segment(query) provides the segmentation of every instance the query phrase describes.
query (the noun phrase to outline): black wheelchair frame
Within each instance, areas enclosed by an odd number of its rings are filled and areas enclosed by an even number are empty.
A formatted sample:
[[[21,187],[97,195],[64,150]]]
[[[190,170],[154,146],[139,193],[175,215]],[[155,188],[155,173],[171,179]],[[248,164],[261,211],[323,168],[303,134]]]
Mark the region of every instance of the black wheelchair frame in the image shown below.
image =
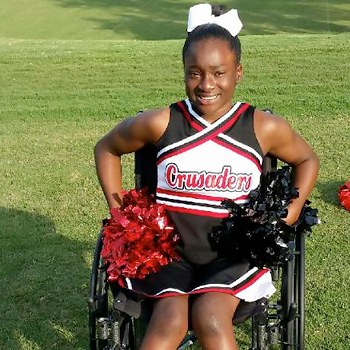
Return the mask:
[[[252,317],[251,331],[252,335],[251,350],[268,350],[272,349],[291,350],[304,350],[304,321],[305,315],[304,292],[305,270],[305,235],[302,233],[297,235],[295,240],[288,242],[290,253],[286,261],[272,270],[272,277],[275,282],[280,281],[279,293],[276,302],[269,302],[262,313]],[[90,350],[138,350],[146,327],[146,323],[138,319],[132,314],[123,312],[118,304],[125,301],[113,297],[107,279],[107,272],[100,255],[103,243],[101,230],[94,254],[90,283],[90,291],[88,300],[89,318]],[[154,147],[147,146],[135,153],[135,178],[136,188],[147,186],[154,194],[156,187],[156,177],[155,154]],[[194,332],[189,332],[179,346],[177,350],[185,350],[195,342],[196,338]],[[277,159],[265,156],[262,171],[267,172],[277,167]]]

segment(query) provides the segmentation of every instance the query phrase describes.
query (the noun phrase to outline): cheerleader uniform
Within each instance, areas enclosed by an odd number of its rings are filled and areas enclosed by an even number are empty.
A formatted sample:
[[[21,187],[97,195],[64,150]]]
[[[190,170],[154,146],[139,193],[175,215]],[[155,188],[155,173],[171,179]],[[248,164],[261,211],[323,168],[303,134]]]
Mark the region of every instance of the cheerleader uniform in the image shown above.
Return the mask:
[[[231,294],[247,302],[251,302],[270,297],[275,291],[269,270],[251,266],[247,261],[240,261],[234,257],[222,257],[211,247],[209,235],[213,227],[219,226],[223,218],[228,216],[228,210],[222,206],[221,202],[228,198],[242,205],[248,201],[249,192],[259,186],[263,155],[254,133],[253,122],[254,107],[244,103],[237,102],[227,113],[211,124],[196,113],[193,109],[190,101],[187,99],[170,105],[170,121],[164,134],[157,144],[157,182],[156,199],[158,203],[164,204],[181,237],[181,242],[177,248],[182,259],[163,267],[160,272],[148,275],[143,280],[125,278],[118,280],[121,286],[140,295],[147,297],[160,297],[211,292],[219,292]]]

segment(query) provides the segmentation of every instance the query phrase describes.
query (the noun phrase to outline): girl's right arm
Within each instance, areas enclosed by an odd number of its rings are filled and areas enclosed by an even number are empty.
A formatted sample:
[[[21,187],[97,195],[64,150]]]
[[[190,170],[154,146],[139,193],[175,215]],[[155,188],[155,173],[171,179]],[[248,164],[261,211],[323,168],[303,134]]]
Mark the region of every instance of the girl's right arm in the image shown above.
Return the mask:
[[[110,209],[120,207],[122,200],[122,179],[121,156],[122,154],[134,152],[142,147],[147,143],[154,143],[160,139],[164,132],[168,124],[170,116],[170,109],[162,109],[158,110],[150,110],[139,114],[135,117],[126,119],[121,122],[98,142],[95,147],[95,159],[97,174],[103,191]]]

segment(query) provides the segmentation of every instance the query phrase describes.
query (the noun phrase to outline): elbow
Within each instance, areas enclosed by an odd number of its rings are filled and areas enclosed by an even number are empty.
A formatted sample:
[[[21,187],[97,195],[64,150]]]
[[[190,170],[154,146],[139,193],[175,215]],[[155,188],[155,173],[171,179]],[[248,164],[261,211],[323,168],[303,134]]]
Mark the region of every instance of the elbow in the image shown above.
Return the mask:
[[[320,165],[320,161],[318,157],[314,151],[310,157],[309,156],[309,161],[310,161],[312,165],[315,170],[316,174],[318,174],[319,169]]]
[[[299,162],[293,166],[293,169],[298,172],[302,172],[304,175],[307,174],[316,180],[319,171],[320,163],[318,156],[312,151]]]
[[[103,139],[100,140],[95,144],[94,149],[94,153],[95,161],[98,162],[96,161],[100,158],[99,157],[103,150]]]
[[[102,160],[110,157],[111,156],[116,156],[111,148],[109,143],[108,142],[105,137],[104,137],[97,142],[94,147],[94,152],[95,162],[97,166]]]
[[[94,153],[95,161],[96,165],[98,165],[102,162],[108,161],[116,159],[120,159],[121,154],[117,151],[106,137],[104,137],[101,139],[95,144],[94,149]]]

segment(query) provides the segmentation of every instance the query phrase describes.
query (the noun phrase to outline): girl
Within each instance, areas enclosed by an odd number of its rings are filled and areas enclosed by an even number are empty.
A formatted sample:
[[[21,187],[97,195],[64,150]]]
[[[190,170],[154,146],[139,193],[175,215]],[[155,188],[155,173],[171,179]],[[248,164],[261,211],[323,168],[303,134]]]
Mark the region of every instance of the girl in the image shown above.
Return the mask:
[[[159,273],[149,275],[143,280],[124,279],[123,287],[154,298],[153,313],[140,350],[175,350],[186,333],[190,322],[204,350],[229,350],[238,349],[232,329],[232,321],[238,305],[268,297],[274,292],[269,271],[250,266],[248,262],[236,261],[234,257],[221,257],[212,249],[208,240],[208,233],[229,213],[220,205],[223,198],[230,198],[241,204],[246,203],[249,192],[259,185],[263,157],[268,153],[291,165],[295,174],[295,186],[299,188],[299,198],[295,199],[289,207],[286,223],[292,225],[297,219],[304,203],[315,183],[318,171],[318,159],[306,142],[280,117],[263,112],[245,103],[232,103],[236,85],[242,78],[242,66],[240,60],[240,45],[237,35],[242,26],[235,10],[218,17],[212,16],[209,3],[191,7],[188,28],[189,33],[183,48],[183,62],[187,99],[173,104],[168,108],[149,110],[123,121],[97,143],[95,153],[98,177],[110,208],[118,208],[122,201],[121,190],[121,155],[135,151],[147,144],[153,144],[157,150],[158,181],[156,198],[158,202],[164,204],[182,239],[178,249],[183,260],[166,265]]]

